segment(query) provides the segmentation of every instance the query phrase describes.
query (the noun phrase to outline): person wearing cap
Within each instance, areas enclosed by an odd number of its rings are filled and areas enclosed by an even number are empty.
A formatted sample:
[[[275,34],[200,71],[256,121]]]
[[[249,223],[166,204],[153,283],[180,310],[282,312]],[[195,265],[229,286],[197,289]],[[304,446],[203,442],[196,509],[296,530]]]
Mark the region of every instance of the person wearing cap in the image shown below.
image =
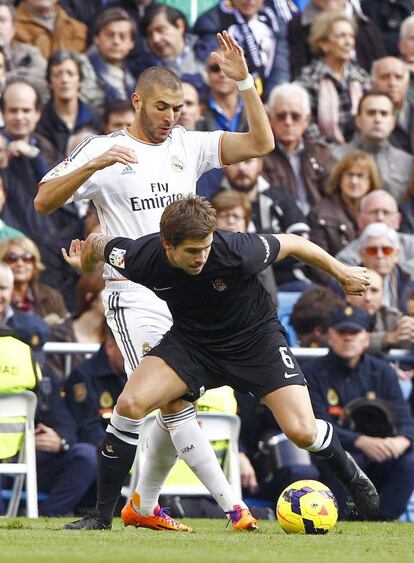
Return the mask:
[[[380,496],[379,520],[395,520],[403,513],[414,488],[414,455],[412,448],[414,437],[414,420],[410,414],[408,403],[403,398],[396,373],[385,361],[366,353],[370,340],[372,318],[364,310],[348,305],[333,310],[328,336],[329,353],[325,356],[309,361],[302,367],[309,387],[313,409],[317,417],[323,417],[332,424],[344,448],[352,454],[376,486]],[[346,415],[345,405],[358,398],[386,401],[396,420],[394,435],[374,436],[359,432],[352,425]],[[332,488],[337,499],[342,517],[347,517],[345,490],[337,485],[329,472],[323,469],[322,481]]]

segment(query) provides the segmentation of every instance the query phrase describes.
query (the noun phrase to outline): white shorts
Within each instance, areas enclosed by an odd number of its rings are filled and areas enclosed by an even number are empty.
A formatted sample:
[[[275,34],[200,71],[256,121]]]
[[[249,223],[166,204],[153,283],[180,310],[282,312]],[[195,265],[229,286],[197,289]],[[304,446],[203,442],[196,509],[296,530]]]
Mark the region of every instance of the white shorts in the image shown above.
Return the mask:
[[[114,335],[115,339],[124,359],[126,372],[128,377],[139,363],[143,355],[159,342],[165,333],[170,329],[172,322],[171,314],[165,302],[157,298],[155,294],[148,289],[132,282],[126,281],[108,281],[102,294],[107,322]]]

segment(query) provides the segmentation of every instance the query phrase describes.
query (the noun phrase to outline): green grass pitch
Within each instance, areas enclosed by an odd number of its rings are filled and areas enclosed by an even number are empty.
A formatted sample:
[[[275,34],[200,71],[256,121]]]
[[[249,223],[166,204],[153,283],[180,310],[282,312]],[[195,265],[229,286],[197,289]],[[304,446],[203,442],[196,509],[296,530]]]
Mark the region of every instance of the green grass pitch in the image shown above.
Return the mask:
[[[42,563],[53,562],[62,563],[207,563],[239,563],[243,562],[260,563],[334,563],[338,562],[357,563],[403,563],[414,562],[414,525],[404,523],[365,523],[361,522],[339,523],[335,531],[323,536],[286,535],[274,521],[262,521],[258,532],[235,532],[225,526],[225,520],[182,520],[193,527],[193,534],[181,533],[159,532],[144,529],[124,528],[117,518],[111,531],[83,532],[65,531],[61,529],[65,519],[48,519],[30,520],[23,518],[10,519],[0,519],[0,563]]]

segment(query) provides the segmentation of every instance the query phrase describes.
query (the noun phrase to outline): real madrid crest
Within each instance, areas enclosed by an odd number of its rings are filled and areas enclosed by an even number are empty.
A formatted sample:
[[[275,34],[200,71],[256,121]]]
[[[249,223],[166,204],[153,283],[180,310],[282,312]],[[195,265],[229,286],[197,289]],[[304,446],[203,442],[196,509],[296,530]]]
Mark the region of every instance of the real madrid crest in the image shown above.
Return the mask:
[[[327,393],[327,400],[329,405],[331,406],[335,406],[339,404],[339,397],[337,393],[334,389],[330,388]]]
[[[184,171],[184,162],[177,156],[172,156],[171,159],[171,165],[174,171],[178,173],[180,173]]]
[[[344,310],[344,314],[347,316],[352,316],[354,312],[352,307],[348,305],[349,306],[346,306]]]
[[[142,356],[146,355],[152,348],[152,347],[148,342],[144,342],[142,345]]]

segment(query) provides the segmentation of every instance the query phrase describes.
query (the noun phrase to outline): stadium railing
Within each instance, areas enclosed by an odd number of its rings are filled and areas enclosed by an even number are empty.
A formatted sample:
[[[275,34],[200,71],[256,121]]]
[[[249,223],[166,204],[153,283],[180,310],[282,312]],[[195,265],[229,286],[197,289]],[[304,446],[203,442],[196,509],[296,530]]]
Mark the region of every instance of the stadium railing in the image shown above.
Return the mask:
[[[100,346],[99,344],[92,344],[52,342],[47,342],[44,346],[44,352],[47,354],[57,354],[65,356],[65,376],[69,375],[72,365],[71,359],[72,355],[79,353],[88,354],[92,354],[98,351]],[[327,354],[329,348],[310,348],[292,347],[291,349],[294,355],[298,358],[305,359],[309,359],[323,356]],[[414,362],[414,354],[411,350],[397,349],[391,349],[384,357],[387,361],[391,361],[397,364],[402,361]]]

